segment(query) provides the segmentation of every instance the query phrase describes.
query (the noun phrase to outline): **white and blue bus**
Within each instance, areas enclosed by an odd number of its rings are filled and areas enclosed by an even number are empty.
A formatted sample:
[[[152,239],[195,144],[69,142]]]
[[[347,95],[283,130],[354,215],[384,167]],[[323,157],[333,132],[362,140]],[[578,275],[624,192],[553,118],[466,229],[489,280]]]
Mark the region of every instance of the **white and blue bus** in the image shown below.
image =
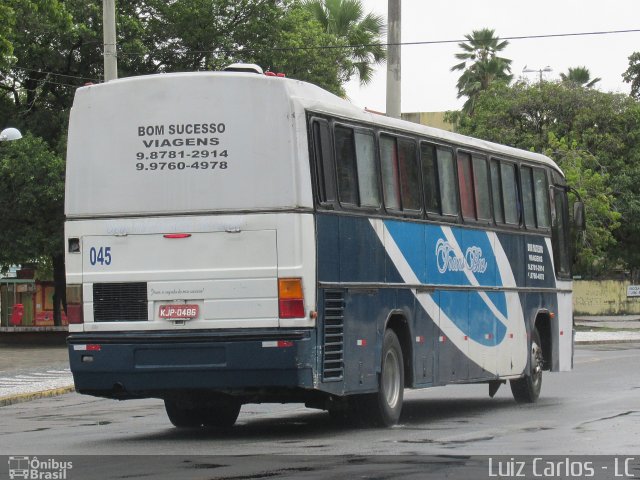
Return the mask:
[[[69,127],[66,186],[66,263],[68,287],[82,298],[82,317],[71,326],[67,345],[77,392],[116,399],[163,398],[170,421],[178,427],[231,426],[244,403],[295,402],[374,425],[393,425],[400,418],[404,389],[463,383],[488,383],[491,396],[508,379],[516,401],[534,402],[540,393],[542,370],[565,371],[572,369],[573,337],[567,184],[560,169],[549,157],[366,112],[312,84],[251,71],[233,71],[166,74],[129,78],[79,88],[75,96]]]

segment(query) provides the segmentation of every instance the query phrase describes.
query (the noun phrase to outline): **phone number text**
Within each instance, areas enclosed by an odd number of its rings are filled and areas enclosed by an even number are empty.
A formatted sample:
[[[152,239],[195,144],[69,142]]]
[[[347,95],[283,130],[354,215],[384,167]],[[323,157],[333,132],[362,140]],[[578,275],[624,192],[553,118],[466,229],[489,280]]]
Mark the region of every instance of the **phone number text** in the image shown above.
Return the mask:
[[[175,170],[183,170],[187,169],[202,170],[224,170],[228,168],[228,162],[224,161],[197,161],[192,163],[184,162],[151,162],[147,164],[141,163],[136,163],[136,171]]]
[[[146,152],[136,152],[136,160],[148,160],[171,159],[182,159],[189,158],[194,159],[217,158],[228,158],[228,151],[226,150],[199,150],[187,151],[181,150],[177,151],[173,150],[166,150]]]

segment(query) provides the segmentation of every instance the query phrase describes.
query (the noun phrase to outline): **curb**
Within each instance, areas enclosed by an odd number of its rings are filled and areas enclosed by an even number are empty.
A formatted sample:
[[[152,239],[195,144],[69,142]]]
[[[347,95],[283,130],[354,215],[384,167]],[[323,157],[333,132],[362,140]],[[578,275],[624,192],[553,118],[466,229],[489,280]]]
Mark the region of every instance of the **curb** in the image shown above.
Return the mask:
[[[640,343],[640,339],[604,339],[602,340],[577,340],[573,343],[576,345],[596,345],[615,344],[636,343]]]
[[[0,407],[26,402],[33,400],[62,395],[76,391],[74,386],[68,386],[59,388],[41,391],[27,393],[4,397],[0,397]]]

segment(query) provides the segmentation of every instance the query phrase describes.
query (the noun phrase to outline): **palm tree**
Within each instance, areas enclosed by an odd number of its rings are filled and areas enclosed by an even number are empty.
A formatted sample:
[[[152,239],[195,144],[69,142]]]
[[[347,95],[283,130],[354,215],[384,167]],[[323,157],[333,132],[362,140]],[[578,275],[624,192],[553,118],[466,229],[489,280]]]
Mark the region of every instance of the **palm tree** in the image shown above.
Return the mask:
[[[484,90],[488,89],[491,84],[497,81],[508,83],[512,78],[510,65],[512,60],[497,56],[508,45],[508,41],[502,41],[496,36],[494,29],[475,30],[470,34],[465,35],[466,41],[458,44],[463,51],[454,55],[461,62],[451,67],[451,71],[463,71],[457,82],[458,98],[465,96],[469,98],[462,107],[465,112],[472,114],[479,94]]]
[[[589,69],[583,66],[580,67],[569,68],[567,74],[563,73],[560,74],[563,83],[575,85],[580,86],[587,88],[591,88],[596,86],[594,85],[602,79],[598,77],[591,79],[591,75]]]
[[[372,13],[365,15],[361,0],[304,0],[303,4],[323,27],[326,32],[334,35],[344,41],[351,49],[351,64],[344,78],[348,78],[357,73],[361,84],[367,84],[372,79],[373,71],[372,65],[378,65],[384,62],[386,54],[382,39],[386,29],[383,17]]]

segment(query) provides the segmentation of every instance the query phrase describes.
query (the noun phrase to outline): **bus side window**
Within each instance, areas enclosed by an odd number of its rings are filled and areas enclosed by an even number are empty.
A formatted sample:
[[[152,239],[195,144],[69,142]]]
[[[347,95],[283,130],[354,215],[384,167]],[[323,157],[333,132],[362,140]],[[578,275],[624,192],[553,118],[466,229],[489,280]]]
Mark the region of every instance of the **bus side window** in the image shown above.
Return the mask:
[[[500,162],[502,193],[504,209],[504,213],[505,223],[510,225],[519,226],[520,199],[519,198],[515,165],[513,163],[505,162]]]
[[[400,193],[399,188],[399,176],[397,158],[397,138],[386,135],[380,135],[380,155],[382,170],[381,169],[383,186],[384,202],[387,209],[392,210],[399,211],[401,207]]]
[[[422,206],[420,180],[419,166],[417,162],[416,145],[414,141],[400,138],[398,141],[398,159],[400,186],[402,202],[402,208],[405,212],[417,214],[422,211]]]
[[[317,180],[318,195],[320,203],[328,204],[336,202],[336,187],[333,156],[333,150],[331,146],[331,137],[329,123],[325,120],[315,119],[312,124],[314,148],[315,164]]]
[[[354,133],[353,129],[337,125],[334,129],[335,141],[336,165],[338,184],[338,194],[340,203],[355,206],[359,204],[357,184],[356,155],[355,150]]]
[[[491,159],[490,164],[491,181],[493,197],[493,209],[496,223],[501,224],[505,224],[503,200],[503,192],[500,171],[500,165],[499,161],[495,159]]]
[[[529,228],[536,228],[534,196],[533,191],[533,185],[532,170],[530,167],[522,166],[520,170],[521,174],[521,181],[522,195],[524,218],[525,225]]]
[[[550,228],[549,207],[549,190],[545,171],[538,168],[533,168],[533,177],[537,224],[539,228]]]
[[[483,156],[472,155],[472,160],[474,187],[475,193],[476,215],[478,220],[489,222],[491,221],[491,212],[489,186],[489,180],[486,160]]]
[[[457,159],[458,173],[458,177],[460,193],[460,198],[462,213],[464,218],[474,220],[476,219],[475,211],[474,196],[471,161],[471,155],[463,152],[458,152]]]
[[[442,208],[442,214],[448,216],[457,216],[459,211],[458,209],[456,183],[455,171],[453,153],[450,149],[437,147],[437,165]]]
[[[553,182],[561,188],[551,188],[551,201],[552,217],[553,221],[552,226],[552,242],[555,268],[557,277],[566,278],[570,278],[571,274],[571,269],[569,231],[568,203],[567,194],[562,187],[565,183],[563,178],[559,175],[553,172]]]
[[[372,131],[355,131],[356,160],[359,194],[361,207],[372,208],[378,209],[381,203],[380,198],[378,175],[376,163],[374,137]]]
[[[424,188],[425,206],[427,211],[438,215],[442,215],[438,175],[438,171],[436,161],[436,146],[425,143],[421,143],[420,149],[422,172],[422,176]]]

